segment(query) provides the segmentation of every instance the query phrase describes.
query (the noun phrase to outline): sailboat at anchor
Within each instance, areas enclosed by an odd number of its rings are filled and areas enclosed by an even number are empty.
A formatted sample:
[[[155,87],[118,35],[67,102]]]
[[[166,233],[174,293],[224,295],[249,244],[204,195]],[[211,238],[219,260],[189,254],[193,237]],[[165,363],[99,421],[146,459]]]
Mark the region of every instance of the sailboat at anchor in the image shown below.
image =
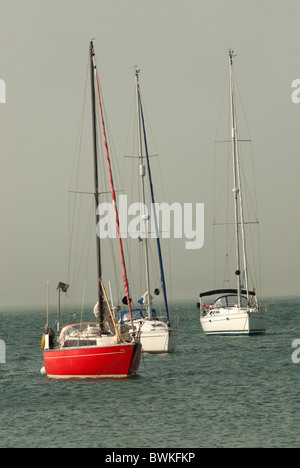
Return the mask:
[[[143,109],[140,90],[139,77],[140,70],[136,69],[135,73],[136,95],[138,146],[139,174],[140,175],[142,206],[145,207],[147,202],[145,192],[145,178],[147,177],[149,184],[151,203],[152,210],[145,211],[141,217],[144,228],[143,239],[139,238],[143,245],[144,255],[145,277],[146,291],[139,300],[140,308],[134,309],[134,326],[139,328],[142,347],[142,351],[148,353],[171,353],[175,351],[177,345],[179,333],[178,321],[177,317],[170,318],[169,308],[161,247],[156,209],[154,192],[147,141]],[[164,316],[158,316],[154,307],[153,298],[150,292],[149,242],[148,235],[148,224],[150,217],[150,211],[152,212],[155,229],[155,234],[160,276],[160,288],[156,287],[153,292],[155,296],[159,295],[161,289],[163,294],[163,300]],[[121,317],[121,321],[126,323],[130,322],[129,313],[124,311]]]
[[[200,293],[200,302],[198,305],[200,309],[200,320],[204,333],[210,335],[241,335],[264,334],[266,331],[267,319],[267,315],[261,306],[259,306],[255,288],[249,289],[248,263],[246,252],[246,240],[242,193],[240,167],[240,163],[236,115],[236,105],[233,74],[233,58],[235,55],[231,49],[229,55],[230,87],[231,116],[232,130],[233,182],[234,186],[232,190],[234,198],[234,208],[235,220],[234,224],[235,234],[236,266],[235,272],[237,285],[236,289],[223,288]],[[206,297],[209,297],[209,305],[204,302]],[[243,275],[240,273],[243,267]],[[215,299],[211,304],[211,298]]]
[[[94,309],[94,313],[98,320],[84,321],[65,324],[59,331],[59,316],[57,334],[48,326],[48,316],[42,343],[44,362],[43,372],[50,378],[57,379],[68,379],[72,378],[81,379],[122,378],[134,375],[138,372],[141,354],[141,346],[138,333],[129,334],[127,330],[117,324],[106,293],[102,278],[102,273],[100,237],[96,235],[98,301]],[[131,322],[133,327],[132,314],[129,298],[129,290],[121,236],[119,232],[119,219],[114,187],[103,114],[102,101],[100,93],[93,42],[91,40],[90,45],[91,102],[92,106],[93,138],[94,184],[95,211],[99,204],[98,167],[96,101],[98,97],[99,110],[111,189],[111,195],[115,210],[115,219],[117,230],[122,270],[123,284],[129,304],[129,313]],[[58,288],[59,292],[66,292],[69,286],[64,283],[59,283]]]

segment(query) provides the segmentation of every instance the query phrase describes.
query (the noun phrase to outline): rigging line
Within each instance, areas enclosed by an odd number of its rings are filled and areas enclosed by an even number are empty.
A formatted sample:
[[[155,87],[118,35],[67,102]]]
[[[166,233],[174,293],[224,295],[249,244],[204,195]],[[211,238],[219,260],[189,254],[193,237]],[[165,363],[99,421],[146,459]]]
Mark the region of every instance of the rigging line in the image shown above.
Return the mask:
[[[217,140],[216,139],[215,144],[222,143],[232,143],[232,140]],[[240,142],[252,142],[252,140],[248,139],[241,139],[237,138],[237,141]]]
[[[251,267],[250,269],[250,273],[252,277],[252,281],[254,281],[257,276],[256,269],[256,263],[254,255],[254,246],[253,235],[252,230],[248,228],[248,237],[250,240],[250,252],[252,260],[252,263],[253,273]],[[247,183],[245,183],[247,191],[246,204],[246,205],[248,216],[250,215],[249,200],[254,212],[255,217],[256,215],[255,211],[254,209],[250,192]],[[243,170],[244,182],[246,182],[246,176],[245,178],[244,167]],[[243,223],[246,224],[259,224],[257,219],[255,223]]]
[[[88,195],[95,195],[95,192],[80,191],[70,190],[69,193],[81,194]],[[98,195],[108,194],[109,192],[109,194],[112,192],[108,191],[98,191]],[[119,192],[124,190],[116,190],[116,192]]]
[[[110,257],[110,261],[112,265],[113,268],[112,275],[114,278],[114,283],[117,290],[117,296],[119,299],[120,295],[120,289],[119,284],[123,284],[122,281],[122,277],[120,277],[120,273],[119,268],[117,268],[118,263],[117,258],[116,259],[117,254],[114,243],[114,239],[109,236],[107,239],[108,247],[109,245]],[[106,261],[108,257],[108,256],[106,252],[104,252],[105,257],[106,255]],[[123,289],[124,291],[124,285],[123,287],[122,291]]]
[[[78,265],[76,268],[76,273],[74,277],[74,291],[77,291],[81,271],[83,271],[84,259],[86,259],[85,268],[85,276],[84,280],[87,281],[87,276],[89,260],[89,255],[91,240],[92,233],[93,231],[92,227],[93,209],[93,199],[90,203],[90,208],[86,225],[83,235],[81,252],[79,257],[77,261],[77,254],[75,260],[75,264],[76,266],[78,261]],[[79,248],[76,248],[76,254],[79,253]],[[78,231],[79,233],[79,228]]]
[[[217,172],[216,155],[214,159],[214,175],[213,179],[214,183],[213,205],[214,203],[213,224],[219,216],[219,213],[222,208],[221,202],[224,201],[224,190],[225,192],[225,196],[227,201],[226,206],[226,219],[228,219],[228,213],[229,205],[228,201],[230,192],[229,187],[229,166],[230,168],[229,159],[230,159],[229,154],[229,147],[227,147],[227,161],[226,166],[227,170],[223,170]],[[217,174],[218,178],[222,178],[221,180],[221,184],[217,183]],[[217,197],[217,186],[219,194]],[[219,172],[221,172],[220,176]]]
[[[140,298],[140,292],[144,290],[144,286],[142,286],[142,281],[141,258],[141,253],[140,251],[142,243],[137,239],[131,239],[126,243],[128,247],[128,259],[130,271],[130,275],[133,286],[133,292],[134,302],[138,298]],[[134,255],[130,255],[130,251],[134,250]]]
[[[233,222],[218,222],[218,224],[215,220],[213,224],[215,226],[233,225],[235,225],[235,223]],[[257,221],[248,222],[244,222],[244,225],[253,224],[258,224],[260,223],[256,220]],[[241,223],[242,222],[238,222],[239,226]]]
[[[160,239],[158,231],[158,225],[156,212],[155,207],[155,202],[150,165],[147,141],[146,136],[146,131],[145,126],[143,109],[141,100],[140,91],[138,95],[139,99],[139,102],[141,114],[142,123],[144,138],[144,142],[148,172],[149,181],[150,185],[151,198],[152,202],[154,208],[153,213],[156,235],[156,240],[158,252],[158,256],[161,276],[160,280],[162,289],[163,290],[164,300],[167,318],[169,322],[169,314],[167,296],[165,280],[164,272],[162,255],[161,248]]]
[[[130,114],[129,115],[126,140],[124,149],[123,154],[125,154],[127,148],[130,150],[129,153],[133,154],[137,153],[135,144],[137,140],[137,134],[136,111],[136,103],[135,90],[133,90],[133,94]],[[123,157],[123,171],[122,175],[123,185],[126,186],[126,175],[127,171],[128,173],[127,181],[135,181],[135,177],[136,167],[135,160],[130,163]],[[129,187],[126,187],[126,191],[129,195],[130,200],[133,200],[133,192],[135,184],[131,183]],[[131,140],[129,144],[129,136],[131,136]],[[138,188],[139,190],[139,184],[137,184]]]
[[[239,88],[239,83],[236,77],[235,76],[235,81],[237,88],[239,98],[241,106],[243,113],[244,119],[248,133],[250,139],[251,145],[251,152],[252,168],[254,183],[254,196],[255,200],[256,214],[258,218],[258,204],[257,197],[256,184],[256,180],[254,166],[253,147],[251,135],[249,126],[243,100],[242,95]]]
[[[155,152],[156,153],[151,155],[149,154],[148,153],[148,157],[158,157],[158,171],[160,178],[160,188],[162,193],[161,194],[163,200],[166,200],[164,189],[163,177],[162,174],[160,160],[161,159],[159,153],[154,136],[151,125],[151,121],[148,116],[147,111],[147,107],[146,109],[141,91],[141,90],[139,92],[141,105],[143,114],[144,124],[145,126],[145,121],[147,121],[147,127],[149,130],[154,148]]]
[[[82,322],[83,314],[84,303],[85,299],[86,283],[85,281],[84,285],[83,294],[82,300],[81,311],[80,322]]]
[[[217,285],[216,270],[216,246],[215,231],[215,227],[213,224],[212,228],[213,232],[213,249],[214,267],[214,276],[215,290],[217,289]]]
[[[257,272],[257,255],[254,255],[255,250],[254,241],[254,232],[250,229],[249,228],[248,237],[250,238],[251,252],[251,256],[252,262],[250,270],[251,275],[254,287],[255,286],[257,286],[257,282],[259,284],[259,288],[261,287],[260,280],[260,271]],[[259,262],[258,266],[260,269],[260,255],[258,255],[258,262]],[[258,235],[259,233],[259,224],[257,227],[258,231]]]
[[[229,241],[230,241],[228,221],[229,219],[229,197],[231,190],[229,190],[230,178],[230,165],[231,155],[230,157],[232,140],[225,140],[227,143],[227,159],[225,169],[225,171],[220,170],[223,175],[221,188],[219,196],[217,201],[217,176],[216,178],[217,170],[217,165],[216,161],[217,157],[217,137],[221,120],[221,110],[220,110],[214,148],[215,148],[214,155],[214,217],[213,228],[214,250],[214,269],[215,285],[217,285],[217,260],[216,237],[216,233],[215,228],[216,224],[216,219],[218,218],[221,207],[222,195],[224,191],[224,187],[226,187],[225,194],[225,210],[226,223],[225,244],[225,250],[226,254],[225,258],[223,282],[226,281],[226,269],[230,278],[229,272],[230,248]],[[230,108],[230,96],[228,95],[227,99],[228,103],[227,107],[227,134],[230,135],[231,119],[229,110]],[[224,87],[221,108],[223,108],[225,100],[225,96],[227,96],[227,91],[229,71],[228,72]]]
[[[101,101],[99,84],[95,62],[94,63],[94,68],[98,98],[101,116],[101,120],[103,133],[104,143],[106,155],[108,166],[109,174],[111,189],[111,193],[114,206],[116,221],[120,253],[121,255],[121,261],[123,276],[123,281],[126,293],[127,300],[128,304],[128,308],[130,315],[131,323],[133,331],[134,327],[130,302],[129,287],[127,277],[126,268],[124,260],[124,257],[122,241],[120,234],[119,222],[118,211],[116,203],[116,199],[113,182],[113,178],[111,168],[110,160],[106,135],[104,119],[102,105]]]
[[[98,157],[100,172],[101,184],[106,190],[98,193],[102,195],[102,201],[110,202],[112,200],[108,196],[109,193],[111,196],[111,190],[106,176],[106,172],[105,151],[103,150],[104,144],[104,139],[102,131],[97,132],[97,143],[99,158]],[[120,294],[119,282],[120,278],[119,276],[119,272],[117,268],[116,253],[114,247],[114,240],[109,236],[106,240],[107,245],[109,249],[104,249],[102,253],[102,264],[106,264],[108,265],[112,264],[113,270],[111,273],[114,279],[116,289],[117,289],[118,298]],[[99,105],[96,110],[97,114],[97,121],[100,122],[101,120],[101,113]],[[104,108],[103,112],[107,119],[107,115]],[[111,144],[112,139],[109,135],[109,143]],[[101,140],[103,144],[100,144],[100,140]],[[108,251],[110,254],[109,256]],[[100,89],[100,83],[99,86]],[[102,90],[101,93],[102,96]]]
[[[119,341],[121,341],[121,337],[120,334],[119,329],[116,324],[113,312],[110,305],[109,300],[107,296],[106,289],[105,291],[104,285],[102,281],[102,279],[100,279],[102,290],[103,288],[104,295],[108,309],[109,309],[110,316],[113,323],[114,329],[115,329],[115,333],[117,334]]]
[[[234,67],[233,68],[234,72],[235,84],[236,87],[238,92],[238,96],[241,104],[242,110],[243,108],[243,113],[247,129],[250,140],[251,142],[251,135],[248,123],[244,106],[241,91],[240,93],[239,83]]]
[[[97,378],[99,378],[104,374],[121,359],[125,357],[128,352],[132,351],[132,346],[135,346],[133,345],[127,347],[129,348],[122,354],[118,357],[110,364],[98,375],[97,374]]]
[[[87,61],[87,68],[85,82],[84,90],[81,109],[80,118],[78,126],[78,130],[77,134],[78,134],[76,141],[74,156],[73,161],[73,167],[71,173],[69,188],[71,188],[72,182],[74,176],[76,159],[76,154],[78,151],[78,158],[76,175],[75,182],[75,184],[76,188],[78,183],[79,169],[81,151],[82,139],[83,129],[83,125],[85,113],[86,105],[87,88],[89,69],[89,61]]]
[[[75,207],[75,202],[74,205],[74,219],[75,217],[75,210],[76,208],[77,222],[79,224],[74,224],[73,228],[75,232],[74,233],[74,239],[71,246],[73,250],[70,250],[70,269],[71,267],[71,259],[74,251],[74,259],[73,261],[74,265],[77,265],[77,261],[79,249],[79,235],[80,231],[79,228],[81,219],[81,215],[82,201],[80,198],[78,202]],[[76,280],[71,280],[71,276],[69,282],[74,284],[73,285],[74,291],[76,291]],[[76,270],[77,272],[78,274],[78,270]]]
[[[86,263],[84,279],[85,283],[87,280],[87,273],[89,258],[88,252],[90,247],[92,230],[92,221],[91,223],[93,212],[93,202],[91,199],[89,212],[87,217],[87,221],[84,223],[78,222],[77,231],[76,242],[74,250],[74,256],[71,251],[70,260],[70,264],[69,281],[72,286],[72,298],[68,296],[69,300],[68,315],[70,319],[71,308],[77,301],[77,296],[76,294],[79,290],[78,283],[79,285],[80,277],[83,271],[84,256],[86,255]],[[85,224],[85,230],[83,233],[82,240],[83,241],[79,242],[79,237],[80,231],[79,226]],[[79,220],[81,220],[81,213],[79,216]],[[80,206],[80,212],[82,211]]]
[[[259,224],[257,217],[257,212],[254,205],[252,195],[250,190],[248,181],[246,177],[246,171],[244,162],[244,158],[241,158],[241,164],[244,184],[245,188],[245,192],[247,196],[245,197],[246,203],[246,209],[249,218],[250,216],[250,208],[252,208],[251,214],[252,212],[256,218],[256,222],[244,223],[245,224]],[[260,282],[260,276],[257,275],[257,263],[255,259],[254,252],[254,246],[253,233],[251,229],[248,229],[248,237],[250,240],[250,244],[251,250],[250,248],[251,263],[250,268],[248,264],[249,273],[251,277],[253,284],[257,285],[257,279],[258,277]],[[253,164],[253,153],[252,156],[252,171],[255,197],[255,201],[257,202],[256,193],[255,176]],[[247,254],[247,260],[249,260],[249,256]],[[260,256],[259,261],[260,263]]]
[[[171,300],[171,304],[172,304],[173,298],[173,290],[172,271],[171,257],[172,259],[171,251],[171,242],[167,242],[168,249],[168,253],[169,273],[169,282],[168,282],[170,293]]]
[[[87,92],[88,72],[89,68],[87,68],[83,98],[81,114],[80,120],[78,126],[79,126],[78,135],[75,147],[75,151],[73,159],[73,168],[71,172],[71,176],[70,180],[69,189],[71,188],[72,182],[74,176],[76,159],[76,155],[78,152],[77,161],[76,173],[75,182],[75,188],[77,189],[78,185],[79,173],[80,162],[82,142],[83,128],[83,124],[84,120],[86,99]],[[70,204],[70,196],[69,198],[69,256],[67,270],[67,278],[69,278],[70,272],[70,261],[72,246],[74,230],[75,216],[75,210],[76,204],[74,204],[74,209],[71,217]]]
[[[229,218],[229,182],[230,178],[229,173],[230,175],[230,170],[229,166],[230,166],[229,162],[230,158],[229,153],[230,153],[229,148],[229,143],[227,146],[227,188],[226,207],[226,219],[228,224]],[[226,251],[228,255],[229,245],[229,226],[227,223],[226,232]],[[228,271],[229,269],[229,262],[228,264]],[[229,275],[229,270],[228,273]]]
[[[261,263],[261,256],[260,251],[261,253],[260,235],[260,227],[258,226],[258,254],[259,272],[259,278],[258,278],[260,290],[261,298],[263,295],[262,284],[262,280]]]
[[[133,272],[134,270],[133,264],[132,262],[132,258],[136,259],[136,256],[134,256],[130,255],[130,245],[134,244],[134,240],[128,240],[127,238],[127,242],[125,244],[127,256],[127,263],[129,266],[128,270],[130,279],[131,289],[134,298],[138,297],[137,296],[137,287]],[[135,269],[138,271],[138,267],[139,255],[137,255],[137,265]],[[140,279],[141,275],[139,275]]]
[[[137,178],[136,172],[138,167],[133,158],[130,162],[123,157],[123,184],[126,188],[126,192],[130,201],[133,202],[135,198],[139,201],[140,184],[135,184],[134,182]],[[141,275],[139,273],[135,281],[135,274],[136,270],[139,271],[139,265],[140,255],[131,255],[132,249],[136,247],[136,241],[129,237],[125,243],[125,247],[127,256],[127,260],[128,270],[130,278],[131,290],[133,297],[137,297],[138,292],[137,291],[138,285],[137,284],[138,278],[141,279]],[[137,129],[135,107],[136,103],[135,98],[135,91],[134,89],[131,109],[128,121],[128,127],[125,148],[129,148],[131,153],[136,153]],[[126,214],[124,211],[123,216],[123,226],[127,221]],[[137,260],[137,263],[134,263],[133,260]],[[133,183],[129,183],[129,181],[133,181]],[[125,229],[129,229],[127,225]],[[131,135],[130,142],[128,141]],[[125,152],[124,148],[123,155]],[[128,238],[128,231],[127,236]]]
[[[249,205],[248,207],[249,202],[252,207],[253,213],[255,217],[257,222],[258,222],[257,203],[256,191],[255,176],[254,172],[252,173],[253,179],[254,191],[254,195],[256,207],[254,205],[251,192],[249,186],[248,180],[246,176],[246,171],[244,162],[245,158],[244,154],[240,151],[240,156],[242,156],[240,159],[240,165],[242,170],[243,180],[243,186],[245,187],[246,201],[247,205],[248,215],[250,218],[250,212]]]
[[[254,183],[254,191],[255,209],[256,215],[259,220],[259,209],[258,205],[257,188],[256,177],[255,164],[254,160],[253,145],[251,141],[251,148],[250,146],[251,155],[252,167],[252,171]]]
[[[87,233],[88,245],[87,249],[86,262],[85,279],[86,282],[87,280],[88,273],[89,257],[90,250],[92,235],[93,233],[92,224],[90,221],[90,233],[88,238],[88,231]],[[90,218],[91,221],[93,213],[92,206],[93,208],[93,203],[91,203]]]
[[[222,110],[222,109],[224,105],[225,98],[226,96],[228,100],[227,92],[229,75],[229,71],[227,71],[226,79],[224,81],[224,87],[222,95],[221,103],[218,115],[218,118],[216,127],[216,131],[215,142],[216,142],[221,120]],[[228,105],[227,108],[228,110]]]
[[[214,145],[213,162],[213,220],[212,224],[213,244],[213,248],[214,274],[214,279],[215,289],[217,288],[216,273],[216,247],[215,230],[214,221],[216,218],[215,213],[216,215],[216,145]]]
[[[129,148],[129,139],[130,135],[131,137],[133,136],[133,132],[131,130],[131,126],[132,124],[134,129],[136,128],[134,124],[131,122],[134,122],[135,110],[135,92],[133,89],[133,99],[131,100],[132,104],[131,105],[131,109],[129,113],[128,123],[127,130],[127,136],[126,134],[124,149],[123,154],[125,154],[125,149],[128,148]],[[125,161],[123,157],[123,170],[122,174],[124,174],[125,166]],[[130,144],[131,147],[134,147],[134,145]]]
[[[136,245],[137,239],[128,238],[125,247],[128,261],[127,262],[129,274],[131,281],[131,292],[133,293],[133,297],[140,297],[138,292],[144,289],[141,284],[142,277],[141,264],[140,247],[138,250],[138,255],[132,255],[131,253],[132,249],[136,250]],[[132,106],[128,125],[127,142],[126,148],[129,143],[129,135],[131,135],[130,146],[132,150],[129,151],[133,154],[137,153],[136,145],[137,139],[137,130],[136,99],[136,93],[135,89],[133,93]],[[138,171],[139,167],[136,163],[135,159],[132,158],[130,164],[128,159],[123,158],[124,165],[123,178],[123,185],[125,186],[130,181],[134,181],[139,179],[139,173]],[[130,201],[139,200],[141,199],[140,195],[141,185],[134,183],[130,183],[126,190]],[[123,214],[126,218],[126,213]]]
[[[151,266],[152,270],[153,281],[154,285],[160,285],[160,281],[158,272],[157,267],[157,262],[155,253],[151,243],[149,243],[150,259]]]
[[[103,114],[103,123],[105,115],[105,138],[102,133],[104,146],[105,146],[105,140],[107,140],[107,149],[109,146],[110,150],[108,153],[113,154],[113,158],[110,158],[110,164],[112,168],[112,172],[114,173],[114,179],[122,180],[120,168],[118,163],[118,159],[116,156],[116,151],[114,145],[114,141],[112,137],[112,134],[109,119],[108,113],[106,110],[105,103],[103,98],[103,94],[100,82],[99,83],[99,79],[97,83],[98,93],[98,99],[101,94],[101,110],[99,106],[98,112],[99,110],[100,121],[102,121],[102,112]],[[94,62],[97,70],[96,58],[94,55]],[[123,189],[117,190],[122,191]]]
[[[220,108],[217,126],[215,139],[214,150],[214,167],[213,190],[213,215],[215,220],[218,215],[220,208],[220,203],[221,201],[223,188],[226,180],[226,171],[224,174],[224,178],[222,184],[222,188],[219,193],[219,197],[217,201],[216,182],[217,182],[216,178],[217,170],[216,171],[217,163],[216,165],[217,157],[217,146],[216,142],[219,131],[221,120],[222,108],[224,107],[225,97],[227,95],[227,135],[231,135],[231,118],[229,110],[230,108],[230,97],[227,93],[228,79],[229,75],[229,71],[227,71],[227,75],[224,86],[221,105]],[[229,165],[230,155],[232,140],[226,140],[228,144],[227,145],[227,184],[229,183]],[[227,210],[228,212],[228,200],[229,194],[227,185]]]
[[[156,153],[151,156],[159,156],[159,152],[156,144],[153,132],[151,126],[150,120],[147,113],[147,109],[146,109],[142,95],[141,90],[139,90],[140,100],[141,107],[143,108],[144,120],[145,121],[147,121],[147,128],[148,128],[151,135],[152,140],[154,148],[156,152]],[[150,153],[148,156],[151,157]]]
[[[227,279],[228,277],[227,283],[228,281],[231,285],[230,265],[230,261],[232,258],[232,251],[234,250],[235,238],[233,231],[231,237],[228,238],[227,255],[225,262],[226,264],[227,262]],[[229,233],[228,234],[229,236]]]
[[[250,211],[249,202],[251,206],[254,214],[256,218],[256,224],[258,224],[258,209],[256,187],[254,165],[253,150],[252,141],[251,144],[251,154],[252,172],[254,188],[254,197],[255,207],[254,205],[252,195],[249,186],[248,181],[246,177],[245,170],[244,158],[241,159],[242,172],[247,196],[246,199],[246,205],[249,217]],[[260,254],[260,250],[258,255],[259,267],[259,274],[257,277],[257,273],[256,262],[254,256],[254,244],[253,239],[252,230],[248,230],[248,237],[250,238],[251,252],[251,256],[252,262],[250,268],[248,264],[249,273],[254,284],[258,283],[257,282],[257,278],[258,276],[259,286],[261,290],[261,267],[260,263],[261,261]],[[248,131],[249,135],[250,135],[249,127],[245,113],[243,103],[241,96],[240,95],[240,100],[244,113],[244,117]],[[258,227],[258,235],[259,233],[259,225]]]
[[[112,137],[112,134],[108,118],[108,115],[104,108],[104,115],[106,116],[105,120],[106,124],[106,128],[108,132],[108,137],[110,145],[111,151],[114,157],[111,160],[111,162],[114,174],[114,178],[118,180],[121,184],[122,178],[122,174],[119,166],[118,161],[116,150],[114,145],[114,141]],[[115,190],[116,192],[120,191],[124,191],[124,188],[122,188],[118,190]]]

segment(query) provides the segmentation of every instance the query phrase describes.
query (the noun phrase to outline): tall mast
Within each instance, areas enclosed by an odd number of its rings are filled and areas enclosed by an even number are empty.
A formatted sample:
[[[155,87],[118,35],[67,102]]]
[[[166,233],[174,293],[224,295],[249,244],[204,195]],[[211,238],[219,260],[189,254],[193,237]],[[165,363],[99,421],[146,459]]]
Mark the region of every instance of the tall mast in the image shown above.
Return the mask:
[[[169,315],[167,295],[166,288],[164,272],[162,255],[160,241],[156,211],[154,192],[151,172],[149,155],[146,135],[146,131],[142,104],[141,97],[139,93],[139,102],[141,115],[141,119],[143,131],[147,166],[149,181],[151,197],[153,211],[153,215],[155,230],[157,247],[161,278],[161,286],[163,291],[164,301],[167,319],[169,324]]]
[[[232,139],[233,161],[233,180],[234,186],[233,190],[234,198],[235,224],[236,248],[236,269],[235,273],[237,277],[238,306],[241,304],[241,289],[240,266],[240,260],[239,237],[239,222],[238,203],[238,199],[239,189],[237,185],[237,151],[238,147],[237,142],[236,112],[235,105],[235,97],[233,79],[232,62],[232,58],[234,55],[232,50],[230,50],[229,53],[230,82],[231,111],[232,123]]]
[[[96,110],[95,87],[95,81],[94,46],[92,40],[90,43],[90,64],[91,86],[91,102],[92,112],[93,134],[93,149],[94,171],[94,185],[95,209],[96,213],[99,205],[99,197],[98,174],[98,169],[97,146],[97,133]],[[98,294],[99,314],[99,318],[100,330],[103,331],[103,293],[101,285],[102,279],[101,260],[100,238],[96,233],[96,245],[97,267],[97,282]],[[98,221],[97,214],[96,215],[96,226]]]
[[[136,84],[136,94],[137,114],[138,136],[138,154],[140,161],[140,166],[139,166],[141,182],[141,190],[142,198],[143,210],[145,210],[145,189],[144,184],[145,168],[143,160],[142,147],[141,121],[140,99],[139,80],[139,70],[136,70],[135,74]],[[152,319],[151,303],[150,286],[149,262],[148,247],[148,230],[147,223],[149,219],[149,215],[143,211],[142,218],[144,225],[144,231],[145,235],[144,240],[144,250],[146,270],[146,292],[148,296],[147,306],[147,310],[148,318]]]
[[[236,271],[237,279],[238,301],[238,305],[241,306],[241,283],[240,260],[239,233],[239,224],[241,225],[243,256],[245,280],[245,286],[247,293],[247,298],[249,289],[248,284],[247,264],[246,255],[245,230],[244,221],[241,184],[239,155],[237,130],[236,113],[236,107],[234,86],[232,64],[232,59],[235,55],[232,50],[229,50],[230,83],[231,105],[232,127],[232,137],[233,159],[233,172],[234,188],[233,188],[235,212],[235,221],[236,243]],[[239,218],[239,209],[240,211],[240,221]]]
[[[108,169],[110,182],[111,192],[111,196],[114,208],[115,214],[115,219],[117,231],[118,240],[121,262],[123,281],[130,318],[131,322],[132,330],[136,330],[133,323],[132,311],[131,306],[131,300],[129,292],[129,286],[127,276],[123,246],[120,231],[119,215],[118,212],[117,203],[114,186],[113,177],[110,159],[107,139],[105,125],[103,108],[97,71],[94,55],[94,52],[92,58],[94,73],[94,84],[97,90],[99,108],[100,112],[102,131]],[[101,276],[100,275],[101,294],[105,294]]]

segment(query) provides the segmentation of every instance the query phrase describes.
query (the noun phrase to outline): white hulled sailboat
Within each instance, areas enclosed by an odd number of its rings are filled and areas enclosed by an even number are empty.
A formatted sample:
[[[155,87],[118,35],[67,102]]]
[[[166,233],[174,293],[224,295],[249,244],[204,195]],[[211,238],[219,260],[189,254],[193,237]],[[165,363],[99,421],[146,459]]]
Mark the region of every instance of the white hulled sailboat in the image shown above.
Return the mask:
[[[229,50],[230,89],[232,136],[233,172],[233,180],[234,186],[232,190],[234,197],[236,263],[236,268],[235,272],[237,284],[237,289],[219,289],[206,292],[200,294],[200,321],[205,334],[237,335],[265,334],[267,318],[265,311],[258,304],[255,288],[250,292],[248,285],[248,266],[247,262],[245,229],[242,194],[238,140],[236,116],[236,106],[233,75],[233,66],[232,62],[234,55],[232,50]],[[207,306],[204,302],[204,298],[214,296],[214,301]],[[241,268],[243,268],[243,280],[242,282]]]
[[[141,190],[142,206],[145,207],[146,200],[145,191],[145,176],[147,176],[149,183],[152,210],[142,214],[142,222],[144,226],[143,240],[145,265],[146,291],[138,302],[142,305],[139,309],[133,309],[135,327],[139,329],[140,333],[140,339],[142,346],[142,351],[149,353],[165,353],[174,352],[176,348],[179,334],[178,321],[177,317],[170,318],[162,256],[156,211],[154,194],[148,149],[139,81],[139,70],[135,70],[136,95],[138,138],[138,148],[139,170],[141,185]],[[160,284],[164,300],[164,316],[158,316],[154,307],[153,298],[150,292],[150,277],[148,235],[148,222],[150,218],[149,213],[152,212],[154,223],[160,274]],[[121,320],[129,323],[129,315],[123,312]],[[158,295],[160,291],[159,287],[154,289],[154,295]],[[143,163],[146,159],[146,165]]]

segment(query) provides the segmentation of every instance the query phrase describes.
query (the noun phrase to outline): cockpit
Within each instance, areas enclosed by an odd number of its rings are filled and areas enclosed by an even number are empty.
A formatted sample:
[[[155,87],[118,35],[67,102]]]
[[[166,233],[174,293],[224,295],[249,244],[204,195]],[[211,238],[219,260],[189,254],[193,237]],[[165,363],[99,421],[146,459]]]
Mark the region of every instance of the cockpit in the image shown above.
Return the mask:
[[[218,308],[233,307],[237,305],[238,299],[238,295],[232,295],[226,295],[218,297],[215,301],[213,305],[213,308]],[[246,296],[241,296],[241,304],[244,308],[248,305],[248,301]]]

